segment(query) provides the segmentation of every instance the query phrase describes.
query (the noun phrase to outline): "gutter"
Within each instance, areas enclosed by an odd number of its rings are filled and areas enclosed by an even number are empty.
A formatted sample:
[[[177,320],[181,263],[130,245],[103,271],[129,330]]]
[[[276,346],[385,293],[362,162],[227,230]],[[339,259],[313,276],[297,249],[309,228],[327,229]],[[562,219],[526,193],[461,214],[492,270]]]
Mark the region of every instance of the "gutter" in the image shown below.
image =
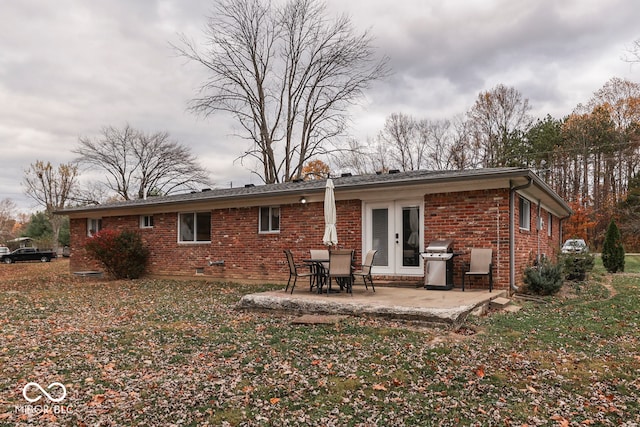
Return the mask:
[[[515,211],[515,196],[517,191],[530,187],[533,183],[533,179],[531,176],[527,176],[528,183],[514,187],[510,187],[509,206],[509,278],[510,290],[514,292],[514,293],[520,290],[515,284]]]

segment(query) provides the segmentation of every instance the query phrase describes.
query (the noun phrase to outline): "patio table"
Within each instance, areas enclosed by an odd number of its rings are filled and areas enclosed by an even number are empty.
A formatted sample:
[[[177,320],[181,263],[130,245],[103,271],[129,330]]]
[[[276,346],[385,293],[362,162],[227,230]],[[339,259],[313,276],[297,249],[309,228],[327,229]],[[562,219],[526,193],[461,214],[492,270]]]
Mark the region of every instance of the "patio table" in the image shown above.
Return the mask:
[[[302,261],[310,266],[312,271],[314,274],[314,279],[315,285],[317,289],[317,293],[321,293],[327,279],[327,268],[324,266],[329,263],[329,259],[323,259],[316,258],[314,259],[303,259]]]

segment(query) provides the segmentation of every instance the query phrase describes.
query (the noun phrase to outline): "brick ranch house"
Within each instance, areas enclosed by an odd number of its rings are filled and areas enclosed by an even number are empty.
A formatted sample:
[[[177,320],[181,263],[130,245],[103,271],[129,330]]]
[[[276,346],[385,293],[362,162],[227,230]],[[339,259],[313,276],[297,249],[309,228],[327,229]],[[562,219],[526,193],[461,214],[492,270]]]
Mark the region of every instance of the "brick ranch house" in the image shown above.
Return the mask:
[[[432,240],[452,239],[454,251],[461,255],[454,257],[454,286],[460,287],[463,264],[469,262],[471,248],[493,248],[494,287],[514,290],[521,285],[524,269],[541,256],[556,257],[560,246],[562,220],[571,214],[570,207],[531,170],[519,168],[494,168],[460,171],[412,171],[353,176],[347,174],[334,178],[339,248],[356,249],[356,262],[360,263],[368,249],[379,249],[373,272],[378,279],[420,282],[424,276],[424,261],[420,255]],[[204,276],[215,280],[281,282],[289,277],[283,249],[291,249],[298,260],[308,257],[309,249],[323,248],[325,179],[295,182],[210,190],[97,205],[69,208],[58,213],[70,216],[71,242],[70,270],[75,271],[98,269],[96,263],[88,257],[83,248],[93,232],[103,228],[138,230],[150,251],[148,274],[156,276]],[[488,286],[486,278],[479,277],[478,286]]]

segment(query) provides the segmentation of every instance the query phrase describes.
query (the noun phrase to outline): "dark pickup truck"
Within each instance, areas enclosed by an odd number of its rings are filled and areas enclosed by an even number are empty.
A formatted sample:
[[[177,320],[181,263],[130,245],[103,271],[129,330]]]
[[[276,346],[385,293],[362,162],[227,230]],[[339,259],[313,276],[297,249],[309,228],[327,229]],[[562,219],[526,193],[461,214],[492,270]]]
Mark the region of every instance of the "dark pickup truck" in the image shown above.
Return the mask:
[[[51,251],[41,251],[35,248],[28,247],[24,248],[19,248],[8,254],[2,255],[0,258],[0,262],[3,262],[7,264],[10,264],[14,262],[27,261],[35,261],[48,262],[57,256],[55,252]]]

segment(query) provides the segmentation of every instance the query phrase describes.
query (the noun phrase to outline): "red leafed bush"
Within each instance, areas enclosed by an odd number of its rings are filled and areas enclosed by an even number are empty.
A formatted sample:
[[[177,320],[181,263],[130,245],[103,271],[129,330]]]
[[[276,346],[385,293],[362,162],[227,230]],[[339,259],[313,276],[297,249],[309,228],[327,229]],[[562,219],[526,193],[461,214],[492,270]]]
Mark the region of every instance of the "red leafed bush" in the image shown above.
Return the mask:
[[[149,252],[138,233],[131,231],[119,231],[111,229],[103,229],[95,234],[88,241],[85,246],[87,253],[97,260],[102,263],[107,272],[116,279],[137,279],[143,274],[145,270]]]

